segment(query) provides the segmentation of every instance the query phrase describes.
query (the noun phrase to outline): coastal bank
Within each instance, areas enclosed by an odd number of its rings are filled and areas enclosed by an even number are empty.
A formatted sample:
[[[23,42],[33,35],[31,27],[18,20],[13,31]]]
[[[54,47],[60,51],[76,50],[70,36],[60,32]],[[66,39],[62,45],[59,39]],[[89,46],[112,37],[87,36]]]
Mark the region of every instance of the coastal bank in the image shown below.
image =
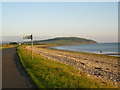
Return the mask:
[[[76,69],[85,73],[88,77],[92,76],[93,77],[97,79],[95,80],[101,80],[102,83],[104,83],[108,82],[112,84],[113,85],[118,86],[119,81],[119,77],[118,70],[119,66],[118,64],[119,58],[117,57],[102,55],[93,54],[87,53],[75,52],[69,51],[65,51],[49,49],[48,49],[44,47],[49,47],[47,46],[42,45],[40,46],[38,45],[37,47],[37,45],[33,47],[33,52],[38,54],[39,55],[51,60],[53,60],[64,64],[69,65],[76,68]],[[30,46],[26,46],[25,49],[29,51],[31,51],[31,47]]]

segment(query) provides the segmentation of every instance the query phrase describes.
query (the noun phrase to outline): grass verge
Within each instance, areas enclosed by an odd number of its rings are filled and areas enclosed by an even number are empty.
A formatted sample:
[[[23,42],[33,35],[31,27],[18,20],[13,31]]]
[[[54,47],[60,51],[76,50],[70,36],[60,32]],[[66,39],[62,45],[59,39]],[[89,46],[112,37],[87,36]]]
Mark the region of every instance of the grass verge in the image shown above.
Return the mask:
[[[52,60],[50,60],[38,55],[39,54],[33,53],[34,58],[32,60],[31,57],[31,52],[26,50],[23,46],[21,46],[18,48],[18,52],[21,62],[23,65],[28,74],[30,75],[32,79],[38,87],[39,88],[113,88],[115,87],[107,83],[102,83],[98,80],[95,79],[91,77],[87,77],[83,72],[80,72],[74,68],[70,66],[62,64],[63,63],[56,62]]]

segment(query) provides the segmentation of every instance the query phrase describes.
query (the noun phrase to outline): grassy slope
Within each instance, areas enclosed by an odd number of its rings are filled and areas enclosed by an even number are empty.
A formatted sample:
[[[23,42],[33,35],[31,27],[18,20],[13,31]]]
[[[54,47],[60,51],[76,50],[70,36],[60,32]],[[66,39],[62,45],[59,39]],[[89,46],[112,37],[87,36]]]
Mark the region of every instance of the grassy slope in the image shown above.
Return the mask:
[[[22,47],[19,47],[18,50],[19,55],[22,63],[24,67],[33,80],[39,88],[107,88],[114,87],[106,83],[105,85],[104,83],[104,85],[97,80],[94,79],[90,77],[88,78],[83,74],[85,73],[80,72],[72,67],[50,60],[38,55],[35,53],[33,54],[34,56],[33,60],[31,60],[31,52],[27,51]]]
[[[38,41],[34,41],[34,44],[56,44],[60,45],[73,44],[78,44],[83,43],[81,44],[86,43],[97,43],[95,41],[83,38],[71,37],[58,37],[60,38],[56,38],[44,40]]]

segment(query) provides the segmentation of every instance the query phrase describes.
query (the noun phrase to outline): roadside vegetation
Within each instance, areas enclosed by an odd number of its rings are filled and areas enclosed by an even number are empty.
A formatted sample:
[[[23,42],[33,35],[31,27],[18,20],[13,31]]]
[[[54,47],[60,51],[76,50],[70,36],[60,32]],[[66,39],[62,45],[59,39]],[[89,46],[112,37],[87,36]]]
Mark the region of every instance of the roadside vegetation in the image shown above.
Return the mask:
[[[23,65],[25,69],[35,83],[38,87],[39,88],[113,88],[115,87],[108,83],[102,83],[101,81],[97,80],[92,77],[87,77],[84,73],[79,71],[71,66],[70,66],[57,62],[54,61],[43,57],[35,53],[33,53],[33,59],[31,59],[31,52],[26,50],[24,46],[20,46],[19,48],[18,46],[18,52],[21,62]]]
[[[7,44],[3,45],[0,45],[0,49],[3,49],[15,47],[18,45],[14,45]]]

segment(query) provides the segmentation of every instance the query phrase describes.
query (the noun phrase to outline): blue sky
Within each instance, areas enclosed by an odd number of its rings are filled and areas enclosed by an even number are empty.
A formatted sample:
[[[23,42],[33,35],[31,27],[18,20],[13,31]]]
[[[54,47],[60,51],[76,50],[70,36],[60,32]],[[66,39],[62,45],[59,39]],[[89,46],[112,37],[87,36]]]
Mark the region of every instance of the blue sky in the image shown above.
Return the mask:
[[[2,5],[2,23],[3,29],[2,27],[3,36],[18,36],[27,35],[32,33],[34,36],[51,37],[70,36],[84,37],[85,38],[93,39],[100,42],[115,42],[117,41],[118,33],[118,6],[117,2],[4,2]]]

